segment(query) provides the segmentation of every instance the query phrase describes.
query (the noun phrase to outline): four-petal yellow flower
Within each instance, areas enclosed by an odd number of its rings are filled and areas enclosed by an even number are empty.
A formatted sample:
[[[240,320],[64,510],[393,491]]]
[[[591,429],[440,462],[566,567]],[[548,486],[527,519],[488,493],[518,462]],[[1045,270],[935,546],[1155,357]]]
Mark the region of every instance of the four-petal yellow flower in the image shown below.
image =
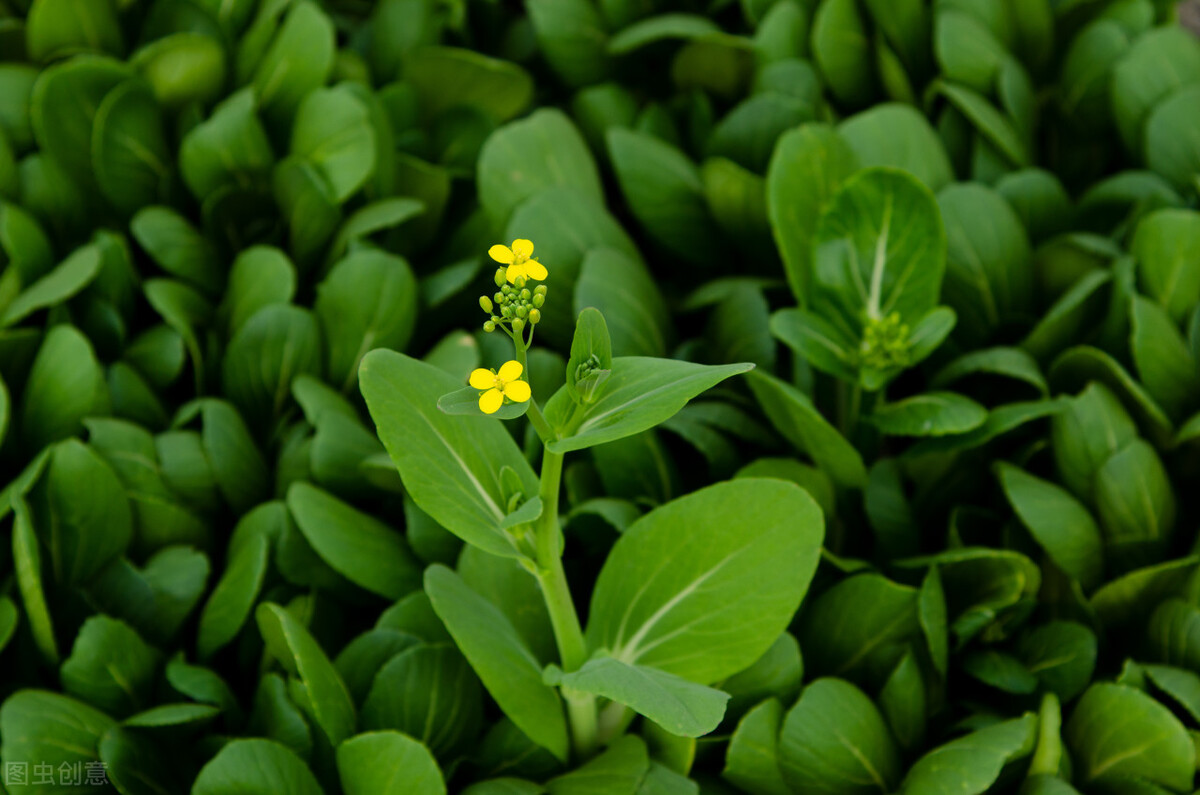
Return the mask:
[[[499,410],[506,397],[514,402],[525,402],[531,398],[531,390],[528,383],[519,379],[523,371],[522,365],[514,360],[506,363],[497,372],[482,368],[476,369],[470,374],[469,384],[476,389],[485,390],[481,395],[478,404],[481,411],[487,414],[492,414]]]
[[[512,244],[512,248],[499,244],[492,246],[489,250],[489,256],[495,261],[508,266],[505,273],[505,277],[509,283],[515,283],[518,277],[540,281],[546,279],[548,275],[546,267],[536,260],[530,258],[534,249],[533,243],[525,239],[515,239]]]

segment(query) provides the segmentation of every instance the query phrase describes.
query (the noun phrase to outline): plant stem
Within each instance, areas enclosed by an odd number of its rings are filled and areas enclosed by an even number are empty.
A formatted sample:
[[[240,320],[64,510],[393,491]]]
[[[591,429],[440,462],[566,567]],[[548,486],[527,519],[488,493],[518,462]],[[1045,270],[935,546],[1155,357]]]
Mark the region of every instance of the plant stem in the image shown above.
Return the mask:
[[[550,618],[563,671],[571,672],[581,667],[587,659],[587,648],[562,563],[561,532],[558,519],[558,508],[564,455],[544,449],[540,477],[539,496],[543,505],[542,513],[535,525],[537,564],[537,577]],[[595,697],[588,694],[572,694],[564,687],[563,696],[566,701],[571,735],[576,754],[584,759],[595,749],[598,733],[598,715]],[[554,440],[556,435],[542,414],[536,401],[531,397],[527,417],[545,445]],[[520,332],[513,337],[516,360],[526,369],[528,343]]]
[[[543,511],[536,523],[538,578],[554,632],[563,671],[570,672],[579,669],[587,659],[587,647],[562,565],[558,505],[564,454],[544,450],[539,495],[543,504]],[[587,757],[595,747],[597,731],[597,711],[595,697],[583,694],[576,696],[564,692],[575,750],[580,757]]]

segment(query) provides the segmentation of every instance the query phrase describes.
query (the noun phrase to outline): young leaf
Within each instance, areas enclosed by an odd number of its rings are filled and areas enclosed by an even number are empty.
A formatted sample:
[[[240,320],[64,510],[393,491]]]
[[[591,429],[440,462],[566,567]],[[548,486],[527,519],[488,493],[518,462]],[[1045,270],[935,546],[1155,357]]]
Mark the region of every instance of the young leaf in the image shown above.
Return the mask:
[[[583,449],[633,435],[654,427],[674,415],[693,398],[731,376],[750,371],[754,365],[748,363],[710,366],[675,360],[640,357],[617,357],[612,360],[612,376],[600,387],[597,399],[575,412],[575,405],[566,389],[559,390],[546,405],[547,420],[558,430],[559,438],[546,445],[551,452],[560,453]]]
[[[584,664],[579,670],[565,674],[556,667],[547,672],[547,681],[551,684],[599,696],[627,706],[648,718],[672,734],[687,737],[697,737],[713,732],[724,715],[728,694],[687,680],[656,668],[628,663],[612,657],[599,657]]]

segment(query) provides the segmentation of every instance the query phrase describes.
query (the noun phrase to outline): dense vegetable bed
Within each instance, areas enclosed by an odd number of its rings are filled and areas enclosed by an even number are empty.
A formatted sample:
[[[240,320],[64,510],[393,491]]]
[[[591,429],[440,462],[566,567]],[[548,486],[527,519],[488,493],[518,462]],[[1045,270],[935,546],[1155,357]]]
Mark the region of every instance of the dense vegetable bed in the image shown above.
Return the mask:
[[[7,792],[569,795],[1149,794],[1194,792],[1200,734],[1200,510],[1200,45],[1197,6],[1158,0],[324,0],[0,0],[0,517],[12,540],[0,557],[0,758]]]

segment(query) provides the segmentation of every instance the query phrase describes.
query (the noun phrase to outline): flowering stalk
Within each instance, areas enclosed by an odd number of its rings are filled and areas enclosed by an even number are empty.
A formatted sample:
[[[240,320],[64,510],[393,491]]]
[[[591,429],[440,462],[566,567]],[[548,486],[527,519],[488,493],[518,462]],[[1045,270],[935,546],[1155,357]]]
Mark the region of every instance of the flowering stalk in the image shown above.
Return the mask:
[[[514,360],[502,368],[495,378],[501,401],[528,402],[526,414],[544,446],[558,438],[529,389],[520,389],[510,396],[511,381],[502,378],[510,364],[509,374],[527,372],[527,355],[547,294],[546,285],[529,288],[530,280],[543,280],[549,275],[545,266],[530,258],[534,247],[528,240],[515,240],[512,247],[493,246],[489,253],[493,259],[509,267],[496,270],[495,283],[499,289],[491,298],[482,295],[479,306],[490,315],[483,328],[487,333],[500,329],[513,340]],[[543,447],[539,491],[543,513],[531,524],[536,555],[532,566],[548,611],[563,671],[571,672],[579,669],[587,660],[587,646],[562,563],[562,537],[558,513],[564,455]],[[572,740],[576,754],[583,759],[595,750],[598,731],[597,701],[593,695],[572,692],[564,688]],[[486,413],[494,413],[500,405],[488,411],[481,396],[480,408]],[[482,377],[471,385],[485,385]]]

